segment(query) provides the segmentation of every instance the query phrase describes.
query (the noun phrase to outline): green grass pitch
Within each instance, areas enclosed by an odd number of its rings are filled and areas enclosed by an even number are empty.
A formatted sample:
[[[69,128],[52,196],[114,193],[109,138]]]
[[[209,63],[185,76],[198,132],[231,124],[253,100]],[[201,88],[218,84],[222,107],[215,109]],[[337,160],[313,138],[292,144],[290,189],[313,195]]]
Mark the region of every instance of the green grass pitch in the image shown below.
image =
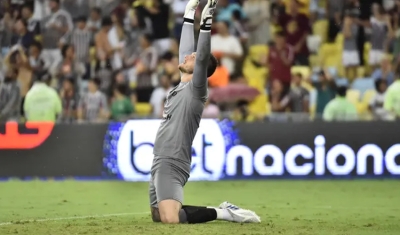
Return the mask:
[[[110,181],[87,182],[67,181],[31,181],[27,182],[11,181],[0,183],[0,235],[12,234],[43,235],[73,235],[77,234],[100,235],[140,235],[155,234],[192,235],[221,234],[236,235],[269,234],[280,235],[359,235],[400,235],[400,181],[393,180],[381,181],[360,180],[356,181],[279,181],[194,182],[189,182],[185,188],[185,203],[192,205],[205,205],[216,206],[225,200],[255,211],[262,219],[262,224],[235,224],[221,221],[198,225],[165,225],[151,223],[146,183],[137,183]]]

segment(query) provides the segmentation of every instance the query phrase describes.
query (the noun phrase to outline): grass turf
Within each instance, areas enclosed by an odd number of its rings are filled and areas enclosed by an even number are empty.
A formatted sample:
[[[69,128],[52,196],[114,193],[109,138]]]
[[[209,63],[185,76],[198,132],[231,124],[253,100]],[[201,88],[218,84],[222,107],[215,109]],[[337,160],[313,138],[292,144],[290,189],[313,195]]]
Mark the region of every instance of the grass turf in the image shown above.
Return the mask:
[[[248,235],[255,234],[316,235],[358,235],[383,235],[400,234],[400,182],[393,180],[387,181],[248,181],[226,182],[189,182],[185,189],[185,203],[192,205],[217,205],[223,201],[228,200],[243,207],[256,211],[262,218],[262,224],[235,224],[221,221],[198,225],[165,225],[152,223],[150,218],[146,183],[112,182],[92,182],[58,181],[52,182],[32,181],[28,182],[10,181],[0,183],[0,234],[59,235],[67,235],[71,234],[122,235],[172,234],[177,235],[233,234]]]

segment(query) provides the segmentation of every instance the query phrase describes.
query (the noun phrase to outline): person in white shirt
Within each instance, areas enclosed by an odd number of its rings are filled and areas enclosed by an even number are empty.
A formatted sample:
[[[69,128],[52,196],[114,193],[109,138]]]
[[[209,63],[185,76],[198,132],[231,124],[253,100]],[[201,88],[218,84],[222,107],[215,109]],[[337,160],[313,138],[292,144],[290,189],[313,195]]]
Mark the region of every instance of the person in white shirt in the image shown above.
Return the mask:
[[[384,104],[385,96],[388,85],[386,81],[386,80],[379,79],[375,81],[376,94],[375,95],[371,100],[369,104],[369,108],[373,115],[375,120],[388,120],[390,116],[390,113],[386,110],[385,110],[383,106]]]
[[[235,74],[236,64],[243,54],[243,49],[240,42],[238,38],[233,36],[229,34],[229,23],[221,21],[217,23],[216,28],[217,26],[217,34],[211,37],[211,50],[213,54],[217,57],[221,58],[221,64],[228,69],[230,75]]]
[[[167,96],[167,95],[171,90],[173,88],[171,84],[171,78],[167,75],[162,75],[160,78],[160,84],[161,86],[157,88],[153,91],[150,99],[150,103],[152,107],[153,115],[153,117],[157,118],[161,116],[162,116],[163,101],[164,101]]]

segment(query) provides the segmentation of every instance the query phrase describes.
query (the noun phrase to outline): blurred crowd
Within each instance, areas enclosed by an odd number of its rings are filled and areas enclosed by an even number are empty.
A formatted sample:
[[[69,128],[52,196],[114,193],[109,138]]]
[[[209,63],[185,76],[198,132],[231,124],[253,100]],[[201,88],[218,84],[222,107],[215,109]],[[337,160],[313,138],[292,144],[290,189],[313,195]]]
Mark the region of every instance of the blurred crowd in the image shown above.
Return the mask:
[[[231,118],[238,121],[306,121],[320,119],[331,121],[372,120],[393,120],[400,116],[400,83],[399,79],[400,59],[400,0],[220,0],[212,31],[211,46],[212,52],[219,61],[219,65],[214,75],[209,78],[210,98],[205,107],[203,118]],[[49,120],[64,122],[102,122],[110,120],[126,120],[132,118],[158,118],[162,116],[164,100],[168,92],[181,81],[177,57],[183,17],[187,0],[0,0],[0,122],[12,120],[21,121]],[[202,1],[195,20],[200,18],[201,8],[207,1]]]

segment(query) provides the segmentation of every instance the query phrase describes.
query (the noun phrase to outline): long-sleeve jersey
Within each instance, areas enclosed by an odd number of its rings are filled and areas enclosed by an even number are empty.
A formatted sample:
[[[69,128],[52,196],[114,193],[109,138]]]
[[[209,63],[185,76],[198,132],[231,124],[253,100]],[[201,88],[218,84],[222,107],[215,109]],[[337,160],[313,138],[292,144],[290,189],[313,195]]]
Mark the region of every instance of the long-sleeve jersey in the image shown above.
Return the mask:
[[[208,95],[207,82],[207,69],[210,58],[211,49],[210,44],[211,38],[210,31],[201,29],[199,37],[196,55],[195,65],[193,73],[193,79],[189,82],[181,82],[178,86],[171,90],[167,96],[164,106],[163,120],[159,128],[156,138],[153,152],[156,158],[167,158],[175,160],[174,164],[189,175],[192,155],[192,151],[191,146],[197,132],[206,100]],[[193,22],[185,22],[183,27],[179,51],[179,62],[183,63],[185,56],[193,53],[195,44]]]

